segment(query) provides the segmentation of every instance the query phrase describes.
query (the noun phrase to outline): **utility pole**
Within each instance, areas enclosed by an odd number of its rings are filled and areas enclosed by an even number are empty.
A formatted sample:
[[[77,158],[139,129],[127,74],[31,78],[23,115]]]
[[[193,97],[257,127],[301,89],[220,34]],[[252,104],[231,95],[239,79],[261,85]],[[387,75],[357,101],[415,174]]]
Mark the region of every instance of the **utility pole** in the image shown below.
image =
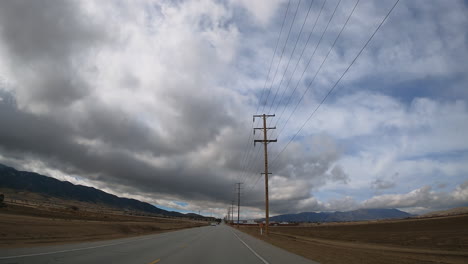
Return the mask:
[[[234,200],[232,200],[231,209],[231,222],[233,225],[234,213]]]
[[[238,184],[238,189],[237,187],[238,193],[238,207],[237,222],[238,220],[237,224],[237,228],[239,228],[240,214],[240,196],[241,184],[244,184],[242,183],[238,182],[240,183],[236,183],[237,186]]]
[[[253,118],[254,123],[255,121],[255,117],[259,117],[263,119],[263,127],[261,128],[254,128],[254,135],[256,130],[263,130],[263,136],[264,136],[263,140],[255,140],[254,138],[254,145],[255,147],[255,143],[259,142],[264,144],[264,161],[265,169],[264,167],[265,183],[265,215],[266,213],[265,222],[265,234],[268,235],[269,233],[269,203],[268,180],[268,175],[270,174],[268,171],[268,149],[267,147],[269,142],[277,142],[276,138],[273,140],[269,140],[267,137],[267,131],[270,129],[276,129],[276,127],[272,127],[268,128],[266,123],[266,119],[269,117],[273,117],[276,115],[269,115],[263,114],[261,115],[254,115]]]

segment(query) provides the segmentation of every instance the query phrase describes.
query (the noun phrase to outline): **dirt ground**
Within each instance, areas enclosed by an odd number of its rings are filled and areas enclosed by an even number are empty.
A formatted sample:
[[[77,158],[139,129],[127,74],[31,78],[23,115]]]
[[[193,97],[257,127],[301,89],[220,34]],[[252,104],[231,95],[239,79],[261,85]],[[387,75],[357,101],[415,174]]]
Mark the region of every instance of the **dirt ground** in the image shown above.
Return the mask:
[[[393,263],[468,263],[468,214],[459,216],[441,217],[422,219],[411,219],[387,221],[362,222],[350,223],[313,224],[306,227],[302,226],[292,227],[270,227],[270,236],[260,236],[258,227],[241,227],[241,231],[248,233],[277,246],[310,259],[326,264],[345,263],[351,264],[366,263],[380,264]]]
[[[177,219],[154,217],[119,215],[93,213],[70,209],[50,209],[38,208],[16,205],[7,205],[9,206],[0,208],[0,247],[6,248],[17,247],[23,247],[91,241],[110,239],[164,232],[207,225],[207,223],[182,219]]]

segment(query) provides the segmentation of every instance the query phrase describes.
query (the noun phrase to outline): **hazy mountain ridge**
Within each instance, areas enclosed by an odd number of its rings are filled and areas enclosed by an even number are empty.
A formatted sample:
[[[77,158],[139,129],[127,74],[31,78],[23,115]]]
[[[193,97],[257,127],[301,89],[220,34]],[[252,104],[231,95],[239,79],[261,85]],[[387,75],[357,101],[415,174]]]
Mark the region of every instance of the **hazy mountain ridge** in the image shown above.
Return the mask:
[[[92,203],[100,203],[112,207],[121,209],[136,210],[151,213],[172,216],[185,216],[184,214],[165,210],[158,208],[148,203],[139,201],[134,199],[119,197],[91,187],[73,184],[67,181],[61,181],[54,178],[27,171],[19,171],[13,168],[0,164],[0,187],[32,192],[54,197]]]
[[[0,187],[43,194],[48,196],[98,204],[104,204],[108,206],[124,210],[136,210],[151,213],[172,216],[199,217],[204,217],[193,213],[185,214],[164,210],[156,207],[148,203],[128,198],[122,198],[91,187],[76,185],[66,181],[61,181],[54,178],[27,171],[19,171],[13,168],[0,164]],[[270,217],[270,221],[285,222],[325,222],[356,221],[386,219],[404,218],[412,215],[396,209],[360,209],[347,212],[322,212],[318,213],[312,212],[304,212],[296,214],[287,214]]]
[[[270,217],[270,221],[283,222],[333,222],[356,221],[374,220],[387,219],[391,219],[404,218],[412,216],[411,214],[401,211],[397,209],[358,209],[358,210],[343,212],[318,212],[320,213],[312,212],[304,212],[296,214],[287,214]]]

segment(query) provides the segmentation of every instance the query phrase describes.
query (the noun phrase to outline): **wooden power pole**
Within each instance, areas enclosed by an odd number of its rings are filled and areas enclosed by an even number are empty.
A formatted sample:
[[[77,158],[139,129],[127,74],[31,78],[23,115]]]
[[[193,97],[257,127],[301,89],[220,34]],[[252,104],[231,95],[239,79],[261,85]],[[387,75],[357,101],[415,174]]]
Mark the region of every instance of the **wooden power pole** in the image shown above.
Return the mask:
[[[234,214],[234,200],[232,200],[231,209],[231,224],[233,224]]]
[[[264,144],[264,164],[265,166],[264,170],[265,180],[265,211],[266,216],[265,219],[265,234],[268,235],[269,233],[269,203],[268,180],[268,175],[272,173],[268,173],[268,149],[267,147],[269,142],[277,142],[277,140],[269,140],[267,137],[267,131],[270,129],[276,129],[276,127],[272,127],[268,128],[266,124],[266,119],[269,117],[273,117],[276,115],[269,115],[263,114],[261,115],[254,115],[253,118],[254,123],[255,121],[255,117],[259,117],[263,119],[263,127],[259,128],[254,128],[254,135],[256,130],[263,130],[263,140],[255,140],[254,138],[254,145],[255,147],[255,143],[259,142]]]
[[[241,184],[243,183],[238,182],[240,183],[236,183],[238,192],[238,207],[237,222],[237,228],[239,228],[240,216],[240,196]]]

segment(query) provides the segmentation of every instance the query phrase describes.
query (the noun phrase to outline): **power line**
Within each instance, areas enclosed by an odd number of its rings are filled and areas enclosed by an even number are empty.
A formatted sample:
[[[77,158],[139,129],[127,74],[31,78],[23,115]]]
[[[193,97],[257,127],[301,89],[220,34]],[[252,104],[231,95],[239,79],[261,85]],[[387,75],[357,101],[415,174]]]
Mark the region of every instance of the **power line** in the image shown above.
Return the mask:
[[[264,112],[265,107],[268,103],[268,98],[270,94],[271,90],[272,87],[275,79],[284,54],[285,48],[288,42],[292,28],[294,24],[297,14],[299,6],[301,2],[301,0],[300,0],[296,8],[293,19],[290,26],[286,40],[283,46],[279,61],[278,62],[270,87],[268,90],[267,96],[265,100],[265,103],[262,108],[261,112]]]
[[[319,40],[315,46],[314,50],[312,54],[302,72],[301,76],[297,82],[291,95],[280,116],[276,121],[275,126],[279,123],[283,114],[286,109],[287,105],[289,105],[289,101],[291,100],[292,96],[299,86],[303,77],[316,53],[318,49],[318,48],[322,42],[323,38],[325,35],[331,22],[335,16],[336,11],[341,2],[341,1],[342,0],[338,1],[329,20],[328,21],[326,26],[321,35]],[[277,136],[279,136],[288,122],[291,117],[294,113],[296,109],[295,109],[294,110],[290,115],[288,119],[284,124]],[[306,90],[302,95],[300,101],[296,104],[296,108],[297,108],[308,89],[306,89]],[[271,136],[273,133],[269,135]],[[324,4],[325,6],[325,1]]]
[[[399,2],[399,0],[397,0],[380,23],[360,50],[345,70],[339,78],[334,84],[319,104],[309,116],[292,138],[291,138],[283,148],[275,157],[271,162],[273,164],[289,145],[297,136],[302,130],[325,101],[333,91],[343,78],[365,49],[383,24],[388,18]],[[254,184],[253,184],[249,190],[253,189],[258,182],[261,177],[258,177]]]
[[[280,33],[277,40],[275,48],[274,53],[271,60],[267,76],[264,86],[264,90],[259,101],[259,103],[256,110],[256,115],[258,112],[259,108],[261,104],[261,100],[262,100],[264,93],[265,95],[265,91],[267,84],[268,78],[270,74],[270,73],[273,63],[276,53],[278,47],[279,41],[281,37],[283,29],[286,19],[290,4],[291,0],[289,0],[288,3],[284,16],[281,28]]]
[[[339,0],[336,5],[330,18],[327,23],[325,28],[321,35],[321,36],[314,49],[313,53],[310,58],[307,64],[302,73],[300,78],[297,83],[295,88],[294,91],[296,90],[306,71],[312,60],[318,48],[321,43],[326,32],[335,14],[337,9],[341,2],[341,0]],[[321,14],[323,8],[325,4],[325,0],[324,2],[320,13]],[[276,121],[275,126],[278,124],[280,118]],[[318,19],[320,15],[316,18]],[[292,116],[291,114],[290,118]],[[278,136],[280,134],[279,132]]]
[[[313,58],[317,51],[330,24],[334,17],[339,5],[340,5],[341,1],[341,0],[337,2],[337,3],[329,20],[328,21],[326,26],[320,37],[320,38],[307,64],[302,73],[300,78],[297,82],[296,86],[294,90],[295,91],[298,87]],[[305,91],[303,93],[300,99],[291,113],[288,119],[284,124],[283,127],[277,135],[281,134],[281,133],[291,117],[297,109],[298,105],[302,102],[303,99],[305,94],[306,94],[310,87],[310,84]],[[276,124],[278,123],[281,118],[282,117],[279,117]],[[349,16],[346,22],[347,23],[349,19]],[[342,30],[345,27],[343,26]],[[317,71],[316,76],[318,72],[319,71]]]
[[[328,0],[324,0],[322,5],[321,6],[319,13],[314,22],[314,24],[311,31],[308,36],[307,40],[302,50],[300,55],[299,60],[297,60],[295,67],[286,87],[284,91],[285,91],[287,90],[294,74],[295,73],[301,58],[302,58],[306,48],[316,27],[318,21],[321,16],[322,12],[327,1]],[[253,159],[251,159],[247,167],[249,171],[251,167],[250,163],[254,160],[257,160],[258,154],[259,156],[260,151],[258,150]],[[248,176],[247,171],[243,178],[246,179]],[[282,112],[281,117],[284,112],[284,109],[286,108],[287,104]],[[277,125],[278,121],[275,123],[275,127]],[[292,93],[292,95],[295,91],[295,88]],[[282,97],[284,96],[284,92],[283,93]],[[287,105],[288,104],[289,104],[289,99],[288,101]]]
[[[246,181],[250,171],[251,174],[252,173],[251,170],[252,166],[253,166],[256,164],[252,161],[256,161],[258,156],[260,152],[260,149],[257,149],[257,151],[254,156],[253,158],[248,161],[248,166],[246,167],[244,176],[242,182],[244,182]]]
[[[265,91],[267,84],[268,78],[270,74],[273,63],[279,43],[281,37],[288,12],[291,0],[289,0],[288,3],[284,16],[281,28],[276,43],[274,52],[271,59],[269,68],[267,76],[265,80],[264,86],[264,90],[259,101],[256,111],[257,114],[261,103],[261,101],[265,92]],[[241,161],[241,164],[245,164],[243,166],[242,172],[245,168],[245,166],[252,147],[250,145],[251,139],[253,134],[249,132],[249,136],[247,142],[244,149],[248,149],[243,153],[245,153]],[[253,123],[251,129],[253,129],[254,124]],[[239,177],[243,179],[243,176]]]
[[[301,1],[299,1],[296,7],[295,13],[289,29],[287,38],[283,47],[281,55],[274,75],[272,80],[264,106],[261,111],[263,111],[265,107],[268,103],[267,101],[272,87],[278,71],[287,43],[289,39],[290,33],[294,24]],[[278,92],[284,78],[284,76],[292,58],[295,50],[297,46],[301,33],[302,35],[303,28],[308,17],[310,12],[310,10],[314,1],[311,1],[311,5],[310,3],[307,14],[305,18],[301,27],[300,32],[297,38],[292,52],[289,60],[288,61],[288,65],[283,75],[279,86],[276,92],[271,106],[273,106]],[[259,152],[258,150],[253,159],[250,159],[244,167],[244,172],[241,177],[243,182],[248,176],[248,172],[252,166],[252,161],[257,160]],[[308,37],[307,42],[302,51],[299,60],[301,58],[315,28],[319,17],[327,0],[325,0],[321,8],[318,16],[315,22],[312,30]],[[295,69],[297,68],[298,61],[296,64]],[[270,106],[269,112],[270,114],[271,108]],[[259,109],[257,108],[257,114]],[[251,150],[249,149],[249,155]],[[283,24],[284,26],[284,19]],[[270,67],[271,69],[271,64]]]
[[[399,2],[399,0],[397,0],[395,3],[375,30],[351,62],[346,69],[339,78],[334,84],[319,104],[309,116],[298,131],[297,132],[288,142],[285,146],[277,155],[272,162],[276,161],[276,160],[284,151],[300,132],[304,127],[307,122],[311,119],[316,112],[325,101],[328,97],[333,91],[339,83],[359,57],[378,31],[394,9]]]
[[[312,6],[314,2],[314,0],[312,0],[310,3],[308,10],[303,22],[299,33],[296,39],[296,41],[293,49],[290,56],[286,67],[284,71],[281,79],[272,102],[268,111],[268,114],[271,113],[271,110],[276,100],[277,95],[280,88],[282,84],[286,73],[289,68],[290,63],[292,59],[297,46],[299,40],[302,33],[304,27],[309,16],[310,11]],[[299,59],[298,62],[300,59],[299,57]]]
[[[299,105],[302,101],[306,93],[307,93],[314,82],[318,74],[327,60],[331,52],[335,46],[342,33],[346,27],[357,6],[359,2],[359,0],[357,0],[353,8],[335,39],[331,47],[322,61],[320,65],[312,79],[306,89],[303,93],[300,99],[293,110],[284,124],[281,129],[277,136],[279,136],[282,132],[293,115],[296,111]]]
[[[324,7],[327,1],[328,0],[324,0],[318,15],[315,21],[311,31],[309,34],[308,38],[301,52],[301,54],[299,58],[296,62],[294,69],[289,79],[285,89],[284,89],[276,108],[275,108],[274,112],[277,112],[278,108],[281,104],[281,102],[291,82],[299,64],[313,33],[316,27],[318,21],[322,13]],[[282,116],[285,110],[289,104],[292,97],[298,86],[296,86],[291,93],[291,96],[290,96],[288,101],[287,102],[284,106],[283,110],[278,120],[281,119]],[[276,121],[275,125],[278,123]]]

